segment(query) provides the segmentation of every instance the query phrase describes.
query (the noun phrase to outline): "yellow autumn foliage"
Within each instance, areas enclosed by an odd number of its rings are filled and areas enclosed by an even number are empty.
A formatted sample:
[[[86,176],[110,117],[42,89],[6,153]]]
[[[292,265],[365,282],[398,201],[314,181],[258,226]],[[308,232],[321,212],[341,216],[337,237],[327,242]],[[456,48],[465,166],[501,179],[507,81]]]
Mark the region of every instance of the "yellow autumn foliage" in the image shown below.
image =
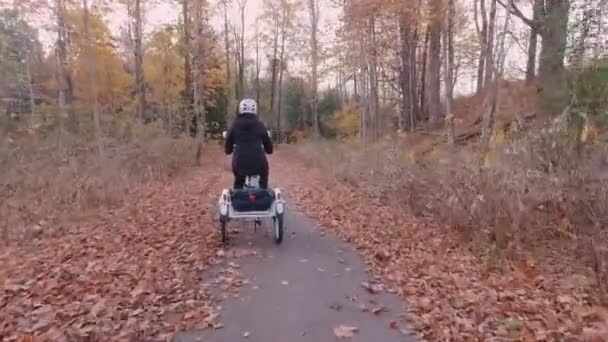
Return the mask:
[[[349,138],[354,137],[359,133],[360,113],[359,109],[356,104],[348,103],[342,110],[338,111],[333,114],[333,125],[339,137],[344,138]]]

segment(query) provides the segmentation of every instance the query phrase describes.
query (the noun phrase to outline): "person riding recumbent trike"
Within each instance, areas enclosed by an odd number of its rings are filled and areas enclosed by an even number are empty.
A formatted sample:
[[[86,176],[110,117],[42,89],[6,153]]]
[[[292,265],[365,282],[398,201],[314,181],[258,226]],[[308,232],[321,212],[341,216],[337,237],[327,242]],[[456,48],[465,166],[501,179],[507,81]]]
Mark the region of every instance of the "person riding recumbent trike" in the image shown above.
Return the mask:
[[[279,188],[269,189],[260,188],[258,184],[259,176],[247,176],[245,186],[241,189],[223,189],[218,202],[221,233],[222,242],[226,245],[228,238],[228,223],[234,219],[239,219],[254,220],[254,230],[262,224],[262,220],[270,220],[272,224],[274,239],[277,244],[281,243],[283,239],[284,229],[284,212],[286,204]],[[226,132],[223,132],[223,137],[226,138]]]

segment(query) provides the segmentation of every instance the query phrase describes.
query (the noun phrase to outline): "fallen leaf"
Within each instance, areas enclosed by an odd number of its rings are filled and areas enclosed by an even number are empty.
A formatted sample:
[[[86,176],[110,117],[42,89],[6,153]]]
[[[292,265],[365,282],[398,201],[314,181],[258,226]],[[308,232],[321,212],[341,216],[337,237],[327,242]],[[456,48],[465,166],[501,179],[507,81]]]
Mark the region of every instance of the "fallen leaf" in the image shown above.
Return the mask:
[[[376,315],[379,315],[380,313],[388,311],[385,307],[379,307],[372,309],[372,313]]]
[[[358,332],[358,328],[350,326],[341,325],[339,326],[334,328],[333,330],[334,334],[337,338],[342,339],[353,338],[354,334]]]
[[[393,329],[397,329],[398,328],[397,321],[393,321],[395,320],[391,321],[390,320],[389,327]]]
[[[342,307],[342,305],[338,303],[337,303],[330,305],[330,308],[336,311],[341,311]]]
[[[371,282],[362,282],[361,284],[368,292],[372,294],[376,294],[382,291],[382,287],[380,285],[369,283]]]

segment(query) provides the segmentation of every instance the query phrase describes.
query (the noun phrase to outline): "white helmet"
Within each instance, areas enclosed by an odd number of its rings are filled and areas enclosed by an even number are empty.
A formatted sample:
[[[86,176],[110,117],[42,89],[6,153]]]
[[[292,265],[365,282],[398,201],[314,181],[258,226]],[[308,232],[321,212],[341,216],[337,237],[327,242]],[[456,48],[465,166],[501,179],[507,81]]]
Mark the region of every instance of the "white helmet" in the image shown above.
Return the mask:
[[[255,100],[249,98],[245,98],[247,99],[244,99],[240,102],[239,107],[238,114],[242,114],[246,113],[257,114],[257,105]]]

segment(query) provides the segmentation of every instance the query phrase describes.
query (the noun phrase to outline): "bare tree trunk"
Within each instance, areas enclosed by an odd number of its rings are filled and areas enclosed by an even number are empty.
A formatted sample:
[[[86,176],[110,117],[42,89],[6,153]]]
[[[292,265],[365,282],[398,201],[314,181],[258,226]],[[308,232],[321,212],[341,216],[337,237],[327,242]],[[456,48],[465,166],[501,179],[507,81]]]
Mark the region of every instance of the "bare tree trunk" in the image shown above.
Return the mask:
[[[567,45],[567,40],[569,9],[569,0],[553,0],[549,9],[546,5],[541,36],[543,41],[540,55],[539,78],[543,87],[543,93],[545,110],[549,113],[560,113],[567,104],[568,99],[564,63],[565,54]]]
[[[498,107],[498,101],[500,86],[500,81],[502,77],[503,68],[499,68],[506,57],[505,40],[509,25],[511,16],[511,12],[507,11],[502,32],[498,40],[497,46],[498,50],[497,57],[493,65],[493,73],[496,74],[496,80],[493,84],[489,110],[484,113],[482,120],[482,135],[481,137],[483,145],[487,148],[489,148],[489,144],[494,131],[495,114]]]
[[[228,105],[229,111],[234,110],[234,99],[232,82],[231,67],[231,61],[230,42],[229,35],[230,31],[229,27],[228,6],[230,0],[222,0],[221,5],[222,3],[224,18],[224,38],[226,61],[225,65],[226,67],[226,78]]]
[[[280,31],[280,26],[278,9],[275,8],[273,14],[274,18],[273,19],[274,30],[273,35],[273,53],[271,63],[271,89],[270,100],[271,118],[274,118],[277,112],[276,107],[277,76],[278,58],[278,42]]]
[[[525,17],[514,2],[513,0],[509,0],[508,4],[500,0],[498,2],[504,7],[508,9],[510,14],[514,14],[530,27],[536,28],[542,39],[542,43],[539,61],[538,77],[542,92],[544,110],[546,114],[552,115],[561,112],[569,100],[567,93],[567,87],[565,73],[564,61],[567,44],[568,32],[568,25],[570,6],[570,0],[557,0],[545,1],[544,9],[541,14],[538,22]]]
[[[399,70],[399,82],[401,97],[400,103],[401,107],[399,118],[399,129],[404,130],[409,127],[410,132],[414,130],[415,122],[417,114],[418,101],[417,90],[418,87],[416,65],[416,49],[417,33],[412,28],[411,14],[402,11],[399,18],[399,30],[400,46],[399,55],[401,64]]]
[[[205,82],[205,78],[203,73],[204,69],[205,59],[203,28],[203,12],[204,0],[196,0],[194,8],[195,35],[194,50],[193,52],[194,62],[193,98],[194,104],[193,126],[195,127],[195,134],[197,138],[196,161],[200,166],[203,144],[206,128],[205,126],[206,122],[204,102]]]
[[[283,1],[282,25],[281,26],[281,40],[280,57],[279,72],[278,93],[277,118],[277,126],[278,142],[280,142],[281,122],[281,113],[283,82],[283,77],[285,66],[286,65],[284,61],[286,33],[287,23],[288,18],[287,17],[288,10],[286,1]]]
[[[378,82],[377,47],[375,27],[375,19],[373,15],[368,26],[368,34],[372,44],[367,48],[370,52],[369,69],[369,80],[370,84],[369,87],[370,93],[369,91],[370,123],[370,131],[371,129],[370,139],[372,142],[376,142],[379,132],[379,101]]]
[[[56,0],[57,37],[56,52],[58,65],[57,70],[58,96],[59,113],[58,114],[58,147],[60,151],[63,150],[64,118],[68,117],[68,108],[69,104],[68,99],[69,86],[66,41],[66,34],[64,5],[62,0]]]
[[[184,131],[189,131],[189,134],[194,137],[195,127],[192,127],[192,120],[191,120],[193,108],[192,75],[190,53],[190,24],[188,0],[182,0],[183,29],[184,59],[184,107],[185,111],[183,119],[183,127]]]
[[[529,41],[527,61],[526,74],[526,84],[531,84],[535,77],[536,73],[537,45],[538,47],[538,30],[534,27],[530,27],[530,36]],[[534,0],[533,15],[534,21],[538,21],[540,18],[540,13],[543,8],[543,0]]]
[[[256,19],[255,27],[256,45],[256,99],[256,103],[258,103],[258,107],[260,104],[260,62],[261,64],[259,52],[260,46],[259,25],[259,19]]]
[[[442,0],[431,0],[431,12],[433,15],[430,26],[430,40],[429,55],[428,78],[427,101],[427,105],[429,116],[429,123],[432,127],[437,123],[440,113],[440,105],[441,101],[440,94],[440,82],[441,52],[441,26]]]
[[[411,31],[407,14],[402,12],[399,17],[400,48],[399,52],[400,62],[399,78],[400,88],[400,109],[398,121],[398,127],[400,131],[404,131],[407,127],[407,118],[411,117],[410,106],[410,102],[415,101],[411,96],[410,85],[411,77],[408,73],[411,71],[410,62],[410,31]]]
[[[362,143],[367,143],[369,140],[369,117],[370,113],[369,102],[369,91],[368,72],[369,74],[368,66],[369,64],[367,60],[367,48],[369,44],[367,35],[363,32],[361,32],[362,41],[360,42],[359,73],[359,90],[360,94],[359,98],[360,118],[360,139]]]
[[[494,69],[495,65],[494,60],[494,43],[496,20],[497,0],[491,0],[491,4],[489,17],[488,28],[486,43],[486,51],[485,55],[486,61],[485,79],[484,83],[487,85],[491,84],[494,78]]]
[[[104,153],[101,128],[98,98],[97,75],[97,67],[94,55],[92,49],[92,44],[89,27],[89,13],[88,0],[82,0],[83,8],[83,22],[86,45],[86,57],[88,70],[90,77],[90,84],[93,95],[93,117],[97,146],[99,155],[103,157]]]
[[[318,33],[319,17],[319,7],[318,0],[308,0],[309,13],[311,24],[310,46],[311,50],[311,67],[312,71],[311,80],[311,110],[313,118],[313,134],[317,139],[320,135],[320,123],[318,109],[318,57],[318,41],[317,37]]]
[[[455,14],[455,7],[454,0],[448,0],[448,10],[447,27],[444,31],[444,53],[445,69],[446,73],[445,78],[445,90],[446,98],[445,102],[446,120],[446,127],[448,142],[449,146],[453,146],[455,142],[455,137],[454,116],[452,112],[453,91],[454,81],[454,57],[453,26],[453,22]]]
[[[245,92],[245,81],[244,77],[245,73],[245,60],[244,51],[245,29],[245,8],[248,0],[238,0],[238,4],[241,22],[238,43],[237,47],[238,55],[238,79],[237,88],[236,92],[237,100],[239,100],[244,96]]]
[[[477,95],[481,92],[484,86],[484,72],[486,68],[487,58],[486,59],[487,49],[487,27],[488,25],[487,20],[487,16],[485,4],[485,0],[481,0],[475,0],[474,5],[474,14],[477,33],[480,44],[480,48],[478,64],[477,77]],[[481,29],[479,26],[479,22],[478,17],[481,16],[482,22]],[[478,6],[477,8],[478,1],[480,5],[479,7],[480,13],[477,12]]]
[[[34,95],[33,83],[31,69],[31,65],[30,56],[27,56],[25,61],[26,63],[26,74],[28,83],[28,87],[30,102],[30,120],[29,124],[31,128],[33,128],[35,124],[34,120],[36,109],[36,107]]]
[[[409,119],[409,123],[410,131],[413,133],[418,119],[420,115],[420,108],[418,100],[418,91],[419,87],[417,65],[417,53],[418,31],[418,26],[417,24],[413,31],[412,36],[410,42],[411,42],[409,54],[409,64],[410,68],[409,77],[409,87],[410,91],[409,95],[410,101],[409,100],[410,107],[409,112],[410,114]]]
[[[422,65],[421,72],[419,79],[421,85],[420,96],[421,118],[423,120],[427,120],[429,116],[428,112],[428,108],[426,98],[427,88],[426,90],[427,81],[426,83],[427,75],[428,53],[429,44],[430,30],[428,27],[425,33],[425,37],[421,61]]]
[[[145,83],[143,67],[143,50],[142,46],[143,34],[143,25],[141,5],[141,0],[135,0],[134,18],[135,22],[135,38],[135,47],[134,49],[135,65],[136,92],[138,100],[138,117],[142,120],[144,119],[144,115],[146,108],[146,104]]]

